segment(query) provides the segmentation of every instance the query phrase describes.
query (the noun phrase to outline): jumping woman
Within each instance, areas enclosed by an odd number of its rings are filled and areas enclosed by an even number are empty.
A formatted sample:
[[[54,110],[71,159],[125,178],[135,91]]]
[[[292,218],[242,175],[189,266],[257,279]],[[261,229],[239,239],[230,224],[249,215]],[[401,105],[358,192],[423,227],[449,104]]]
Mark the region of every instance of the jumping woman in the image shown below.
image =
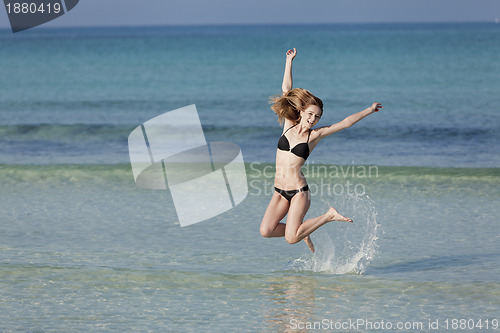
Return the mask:
[[[260,230],[261,235],[265,237],[284,237],[288,243],[293,244],[304,240],[313,253],[314,247],[310,239],[310,234],[326,223],[332,221],[343,221],[353,223],[351,219],[340,214],[333,206],[323,215],[304,221],[305,216],[310,206],[310,192],[305,178],[301,169],[310,153],[322,139],[332,134],[352,126],[360,120],[382,108],[381,104],[373,103],[371,107],[349,116],[340,122],[332,125],[313,129],[323,114],[323,103],[320,99],[304,89],[298,88],[292,89],[292,62],[297,53],[295,48],[286,52],[286,63],[282,87],[283,95],[272,99],[273,104],[271,107],[278,116],[278,120],[283,127],[283,132],[278,142],[276,157],[275,191],[268,206],[261,223]],[[286,224],[280,221],[287,215]]]

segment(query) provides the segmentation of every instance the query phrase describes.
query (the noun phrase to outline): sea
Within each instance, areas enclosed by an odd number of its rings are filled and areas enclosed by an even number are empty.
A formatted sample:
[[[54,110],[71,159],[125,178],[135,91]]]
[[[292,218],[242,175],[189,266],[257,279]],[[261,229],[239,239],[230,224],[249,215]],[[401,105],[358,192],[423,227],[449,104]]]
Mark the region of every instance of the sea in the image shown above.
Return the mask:
[[[0,332],[295,332],[328,331],[351,332],[487,332],[500,330],[500,23],[402,24],[166,26],[89,28],[37,28],[14,34],[6,28],[0,31]],[[181,228],[170,190],[143,189],[135,184],[129,157],[128,136],[136,127],[157,116],[195,103],[207,142],[229,142],[240,146],[249,190],[245,199],[230,210],[201,222]],[[332,205],[355,223],[331,222],[311,234],[317,250],[313,255],[303,242],[291,245],[282,238],[263,239],[258,230],[272,194],[276,145],[282,131],[268,100],[281,92],[286,49],[298,49],[293,65],[293,86],[308,89],[324,101],[324,114],[317,126],[328,126],[379,101],[385,108],[347,129],[324,139],[312,152],[303,169],[311,189],[312,203],[306,218],[320,216]]]

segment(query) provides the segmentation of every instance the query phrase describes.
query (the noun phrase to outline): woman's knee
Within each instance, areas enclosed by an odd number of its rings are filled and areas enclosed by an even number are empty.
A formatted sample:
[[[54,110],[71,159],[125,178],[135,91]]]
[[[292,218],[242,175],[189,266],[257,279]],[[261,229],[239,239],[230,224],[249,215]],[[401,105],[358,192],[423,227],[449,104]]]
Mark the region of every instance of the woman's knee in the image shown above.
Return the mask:
[[[264,237],[268,238],[272,237],[272,230],[266,227],[262,227],[262,225],[260,229],[260,234]]]
[[[299,242],[300,240],[294,235],[285,235],[285,240],[290,244],[295,244]]]

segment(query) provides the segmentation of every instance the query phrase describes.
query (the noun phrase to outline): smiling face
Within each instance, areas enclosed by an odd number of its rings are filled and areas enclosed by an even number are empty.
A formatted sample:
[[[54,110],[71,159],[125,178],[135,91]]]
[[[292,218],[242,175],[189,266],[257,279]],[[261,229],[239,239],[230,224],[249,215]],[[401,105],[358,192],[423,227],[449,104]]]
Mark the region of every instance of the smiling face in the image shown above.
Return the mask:
[[[300,111],[301,119],[300,121],[302,125],[307,126],[305,127],[311,128],[318,123],[318,122],[322,115],[322,110],[319,106],[313,105],[309,105],[302,111]]]

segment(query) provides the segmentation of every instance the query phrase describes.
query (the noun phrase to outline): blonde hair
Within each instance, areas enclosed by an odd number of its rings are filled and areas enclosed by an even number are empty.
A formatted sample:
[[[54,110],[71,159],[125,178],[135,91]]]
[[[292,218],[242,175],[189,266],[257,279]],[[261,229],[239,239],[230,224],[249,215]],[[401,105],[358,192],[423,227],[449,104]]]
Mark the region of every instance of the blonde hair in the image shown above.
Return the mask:
[[[295,122],[300,121],[300,111],[304,110],[307,106],[314,105],[319,107],[323,112],[323,104],[322,100],[312,94],[312,93],[305,89],[299,88],[295,88],[280,96],[271,97],[270,102],[272,103],[271,108],[278,116],[278,121],[282,126],[285,118]]]

